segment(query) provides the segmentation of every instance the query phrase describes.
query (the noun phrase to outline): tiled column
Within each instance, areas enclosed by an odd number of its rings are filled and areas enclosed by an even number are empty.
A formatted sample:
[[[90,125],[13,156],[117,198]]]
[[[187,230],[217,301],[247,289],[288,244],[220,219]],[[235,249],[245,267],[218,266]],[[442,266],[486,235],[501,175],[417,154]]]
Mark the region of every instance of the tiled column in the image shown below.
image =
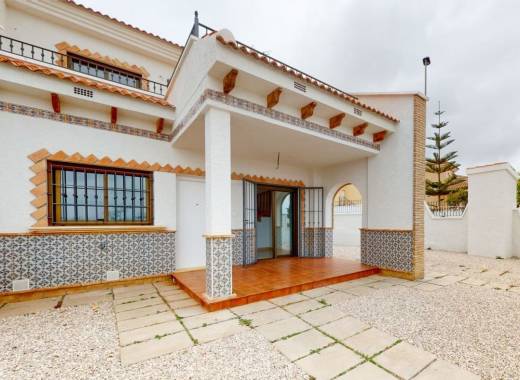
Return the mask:
[[[205,114],[205,210],[206,224],[205,228],[206,248],[206,296],[211,299],[226,297],[232,295],[232,245],[231,222],[231,168],[230,135],[230,113],[211,107]]]

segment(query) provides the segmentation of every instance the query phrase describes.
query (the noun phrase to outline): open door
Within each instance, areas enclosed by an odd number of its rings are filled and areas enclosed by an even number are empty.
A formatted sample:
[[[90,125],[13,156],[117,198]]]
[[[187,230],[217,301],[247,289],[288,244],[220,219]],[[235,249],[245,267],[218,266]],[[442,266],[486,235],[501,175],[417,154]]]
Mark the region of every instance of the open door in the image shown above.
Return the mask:
[[[242,238],[243,248],[243,265],[255,264],[257,260],[256,253],[256,229],[257,207],[257,187],[256,183],[247,180],[243,180],[243,234]]]
[[[322,187],[306,187],[299,190],[299,212],[300,220],[299,237],[300,247],[298,255],[302,257],[325,257],[325,239],[324,216],[324,192]]]

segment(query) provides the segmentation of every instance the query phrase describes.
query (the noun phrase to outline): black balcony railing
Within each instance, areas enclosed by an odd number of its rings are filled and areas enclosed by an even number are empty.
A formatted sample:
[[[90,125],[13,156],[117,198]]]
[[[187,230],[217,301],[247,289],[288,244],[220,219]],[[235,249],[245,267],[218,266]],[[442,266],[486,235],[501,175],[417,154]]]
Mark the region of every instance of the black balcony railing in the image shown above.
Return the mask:
[[[428,206],[433,215],[438,217],[442,217],[461,216],[463,215],[466,208],[466,204],[459,204],[455,205],[444,202],[439,203],[437,202],[428,202]]]
[[[51,65],[67,69],[122,85],[138,89],[158,95],[166,95],[167,84],[163,84],[146,79],[139,75],[91,60],[77,55],[69,54],[65,54],[25,42],[8,37],[0,35],[0,50],[15,55]]]

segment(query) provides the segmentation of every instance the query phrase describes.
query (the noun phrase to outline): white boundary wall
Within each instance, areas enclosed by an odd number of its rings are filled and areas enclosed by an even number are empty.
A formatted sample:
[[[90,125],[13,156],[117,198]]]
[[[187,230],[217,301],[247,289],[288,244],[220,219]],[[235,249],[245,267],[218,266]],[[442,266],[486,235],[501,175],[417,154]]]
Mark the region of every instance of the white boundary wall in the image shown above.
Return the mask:
[[[425,203],[425,249],[442,250],[458,252],[467,252],[467,239],[468,217],[468,209],[467,207],[462,216],[442,217],[434,216],[427,205]]]

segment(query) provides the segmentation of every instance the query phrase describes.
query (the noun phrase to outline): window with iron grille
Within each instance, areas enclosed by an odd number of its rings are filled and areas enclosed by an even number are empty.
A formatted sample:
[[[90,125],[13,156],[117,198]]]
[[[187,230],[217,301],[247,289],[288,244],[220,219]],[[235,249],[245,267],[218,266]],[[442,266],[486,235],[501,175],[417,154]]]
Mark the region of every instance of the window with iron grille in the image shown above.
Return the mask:
[[[153,176],[151,172],[145,172],[122,169],[78,165],[68,163],[48,162],[49,212],[49,225],[80,225],[103,224],[119,224],[148,225],[153,223],[152,206],[153,202],[152,195]]]
[[[68,68],[72,70],[118,83],[135,88],[141,88],[141,81],[142,77],[141,75],[124,70],[89,59],[73,54],[67,52],[68,62]]]

